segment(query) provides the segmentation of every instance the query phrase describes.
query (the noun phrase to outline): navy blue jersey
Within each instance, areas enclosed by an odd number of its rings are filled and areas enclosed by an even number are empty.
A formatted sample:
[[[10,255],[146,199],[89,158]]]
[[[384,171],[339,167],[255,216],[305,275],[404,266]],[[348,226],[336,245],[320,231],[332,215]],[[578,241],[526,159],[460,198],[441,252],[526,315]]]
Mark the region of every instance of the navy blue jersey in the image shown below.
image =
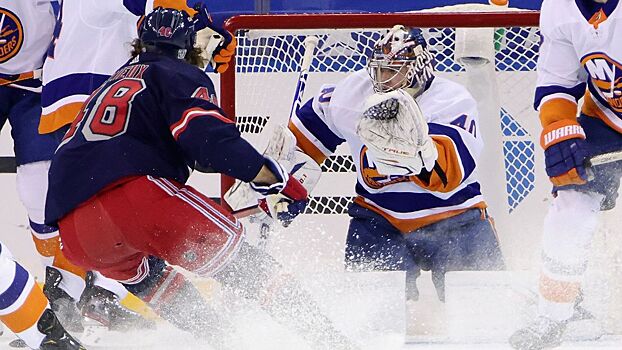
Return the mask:
[[[46,205],[46,222],[52,224],[76,207],[110,184],[128,176],[150,175],[172,179],[184,184],[195,165],[205,169],[209,168],[245,181],[251,181],[257,174],[264,163],[264,158],[250,144],[240,137],[240,133],[233,122],[227,118],[217,105],[213,83],[201,70],[183,61],[156,54],[144,53],[123,66],[89,97],[54,155],[49,174],[49,186]]]

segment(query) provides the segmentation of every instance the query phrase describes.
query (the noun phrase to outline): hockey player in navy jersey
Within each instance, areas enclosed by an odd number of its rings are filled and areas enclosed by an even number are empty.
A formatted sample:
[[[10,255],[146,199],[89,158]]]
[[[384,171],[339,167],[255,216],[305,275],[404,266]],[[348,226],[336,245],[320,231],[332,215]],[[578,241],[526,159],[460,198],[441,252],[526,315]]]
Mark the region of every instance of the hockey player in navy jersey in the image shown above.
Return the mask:
[[[42,67],[47,49],[52,39],[55,23],[55,17],[51,1],[32,0],[16,1],[0,0],[0,37],[20,45],[5,47],[0,56],[0,127],[8,121],[11,126],[17,169],[16,181],[18,195],[28,214],[29,227],[36,250],[45,268],[45,279],[44,292],[61,322],[72,332],[83,331],[81,310],[92,317],[97,313],[97,319],[106,325],[117,330],[138,325],[142,328],[150,323],[137,314],[122,307],[117,299],[110,290],[119,290],[127,296],[127,291],[117,282],[99,276],[96,283],[85,283],[86,272],[69,262],[61,253],[59,235],[56,228],[44,224],[44,211],[47,188],[47,177],[51,159],[64,134],[65,128],[46,134],[38,134],[38,127],[41,116]],[[77,307],[78,302],[82,310]]]
[[[265,196],[279,196],[281,204],[292,217],[301,212],[307,203],[307,191],[275,161],[264,157],[242,138],[234,123],[217,107],[213,83],[200,69],[190,63],[196,63],[199,53],[194,48],[195,32],[193,23],[184,11],[158,8],[144,19],[134,46],[134,58],[118,70],[89,97],[55,154],[50,171],[46,213],[47,223],[58,223],[66,256],[80,266],[98,271],[121,282],[131,291],[148,303],[164,318],[181,328],[207,338],[211,345],[220,348],[230,348],[226,338],[232,326],[223,316],[214,313],[187,279],[168,264],[177,265],[203,276],[211,276],[240,295],[259,301],[264,309],[277,320],[298,331],[317,349],[353,349],[352,345],[319,311],[316,305],[295,280],[280,271],[278,264],[269,256],[245,242],[243,227],[230,213],[185,183],[195,165],[211,169],[251,183],[255,190]]]
[[[477,131],[478,115],[476,102],[465,88],[456,83],[433,75],[433,59],[421,30],[396,25],[375,46],[366,70],[356,71],[336,84],[327,84],[290,119],[289,128],[296,137],[299,148],[319,164],[334,152],[339,144],[348,143],[357,170],[356,197],[348,212],[351,218],[346,240],[345,258],[347,266],[353,269],[407,270],[407,298],[417,300],[418,294],[415,281],[421,270],[430,270],[440,299],[444,301],[444,276],[446,271],[503,269],[504,263],[494,229],[486,210],[487,205],[481,193],[476,168],[483,141]]]

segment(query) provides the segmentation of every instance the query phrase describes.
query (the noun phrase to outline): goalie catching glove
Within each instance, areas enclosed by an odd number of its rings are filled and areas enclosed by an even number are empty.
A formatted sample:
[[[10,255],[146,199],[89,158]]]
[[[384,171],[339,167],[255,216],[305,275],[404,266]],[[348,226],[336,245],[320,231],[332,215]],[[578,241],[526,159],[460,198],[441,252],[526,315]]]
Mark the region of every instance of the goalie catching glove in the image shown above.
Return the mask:
[[[228,31],[214,24],[207,8],[205,4],[198,4],[194,7],[197,13],[194,17],[195,26],[197,30],[197,35],[195,47],[201,50],[201,56],[205,62],[210,62],[217,73],[224,73],[228,68],[233,55],[234,55],[237,44],[235,37]]]
[[[363,115],[357,126],[356,131],[368,149],[368,156],[380,174],[389,176],[393,175],[410,176],[420,174],[424,169],[429,172],[433,170],[438,154],[436,147],[428,133],[428,125],[419,107],[411,95],[402,89],[384,93],[378,93],[371,96],[367,99]]]
[[[296,179],[291,175],[276,161],[266,156],[265,161],[265,166],[273,173],[277,180],[276,183],[270,184],[250,183],[251,188],[266,198],[259,199],[259,207],[269,215],[281,222],[283,226],[287,226],[292,222],[295,217],[304,212],[308,201],[308,193],[304,186]]]

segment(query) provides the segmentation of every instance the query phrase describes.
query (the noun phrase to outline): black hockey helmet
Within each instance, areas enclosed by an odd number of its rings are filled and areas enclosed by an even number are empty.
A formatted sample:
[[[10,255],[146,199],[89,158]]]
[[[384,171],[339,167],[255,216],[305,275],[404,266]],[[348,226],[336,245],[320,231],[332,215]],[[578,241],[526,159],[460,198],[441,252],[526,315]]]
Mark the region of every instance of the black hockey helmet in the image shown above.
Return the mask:
[[[160,7],[158,7],[145,17],[139,27],[138,34],[140,39],[144,45],[154,47],[163,53],[172,53],[178,58],[183,59],[188,51],[194,48],[196,37],[196,32],[193,19],[185,12],[186,11]]]

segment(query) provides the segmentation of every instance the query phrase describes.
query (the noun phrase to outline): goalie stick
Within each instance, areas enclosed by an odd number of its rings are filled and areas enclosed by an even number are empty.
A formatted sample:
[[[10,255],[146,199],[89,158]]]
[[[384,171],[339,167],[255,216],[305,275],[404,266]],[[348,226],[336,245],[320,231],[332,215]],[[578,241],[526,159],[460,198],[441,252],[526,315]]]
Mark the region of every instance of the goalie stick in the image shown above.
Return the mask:
[[[585,166],[587,171],[588,177],[589,182],[594,179],[594,173],[591,168],[594,166],[606,164],[622,160],[622,150],[618,151],[614,151],[594,156],[585,162]]]
[[[303,42],[304,51],[300,72],[295,90],[289,117],[294,116],[298,111],[301,105],[309,72],[313,59],[316,47],[318,46],[319,40],[316,36],[308,36]],[[241,208],[234,208],[232,215],[239,219],[260,213],[262,211],[259,207],[258,203],[253,203],[252,205]],[[267,223],[262,223],[260,230],[260,247],[265,246],[269,235],[270,227]],[[248,184],[237,183],[226,193],[225,198],[235,196],[235,192],[242,193],[248,188]]]

